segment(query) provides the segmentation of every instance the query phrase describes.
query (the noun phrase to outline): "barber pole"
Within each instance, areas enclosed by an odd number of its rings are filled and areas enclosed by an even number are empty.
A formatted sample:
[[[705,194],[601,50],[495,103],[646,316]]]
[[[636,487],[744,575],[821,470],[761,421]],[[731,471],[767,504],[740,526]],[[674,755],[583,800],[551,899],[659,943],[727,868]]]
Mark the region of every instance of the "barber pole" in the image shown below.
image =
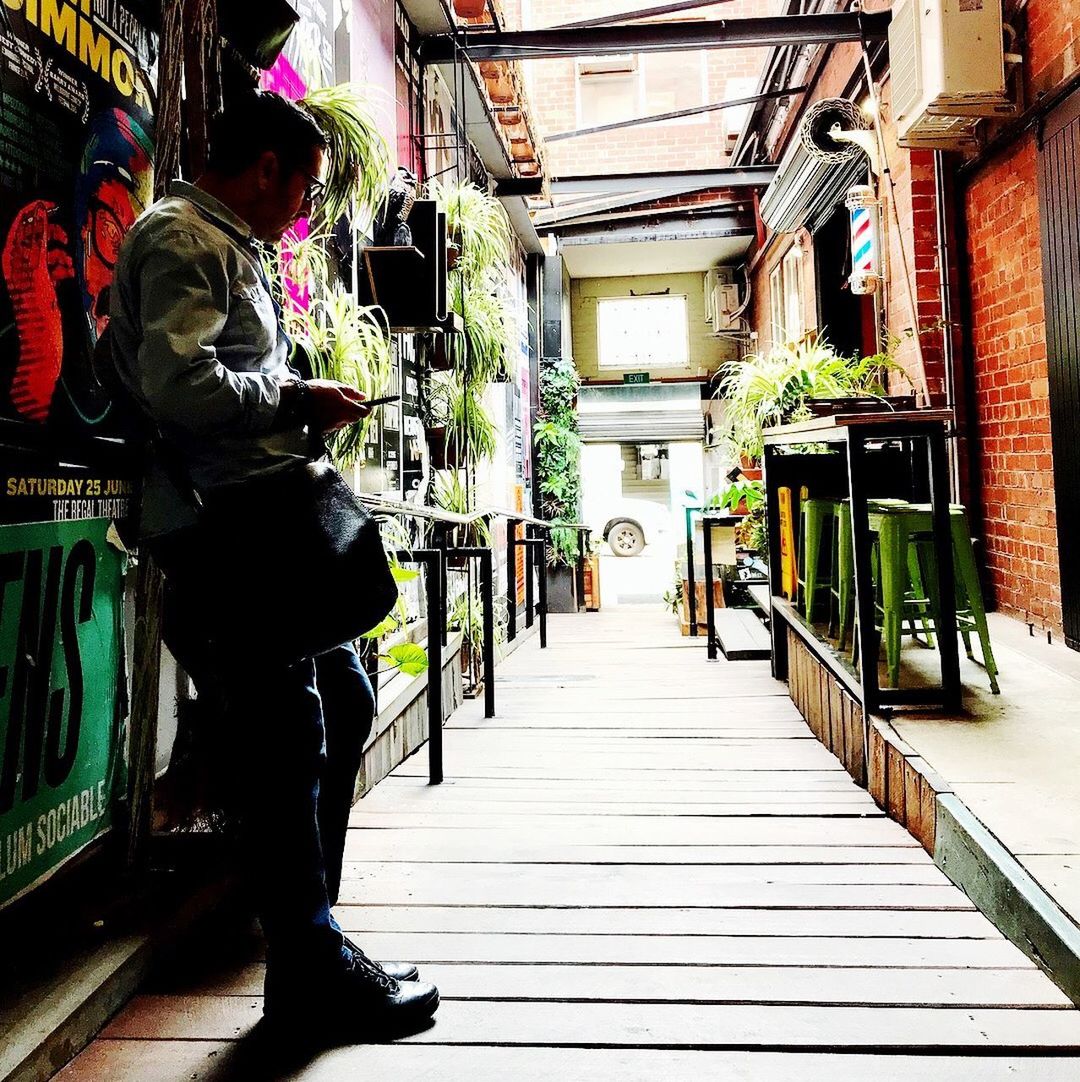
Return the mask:
[[[852,293],[858,295],[874,294],[881,283],[880,263],[880,232],[877,202],[873,187],[866,185],[857,185],[848,190],[845,202],[850,214],[852,269],[849,282]]]

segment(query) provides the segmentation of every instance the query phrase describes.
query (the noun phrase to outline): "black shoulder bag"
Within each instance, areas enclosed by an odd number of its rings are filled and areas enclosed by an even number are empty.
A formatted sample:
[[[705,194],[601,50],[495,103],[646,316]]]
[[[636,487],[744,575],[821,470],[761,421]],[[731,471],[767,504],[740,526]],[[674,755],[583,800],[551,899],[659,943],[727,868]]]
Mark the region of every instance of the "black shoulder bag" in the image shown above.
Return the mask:
[[[291,664],[351,641],[379,624],[392,610],[398,594],[375,519],[363,507],[338,471],[327,461],[309,461],[266,476],[212,490],[203,497],[198,529],[205,558],[198,561],[206,577],[200,593],[205,602],[212,638],[235,651]]]

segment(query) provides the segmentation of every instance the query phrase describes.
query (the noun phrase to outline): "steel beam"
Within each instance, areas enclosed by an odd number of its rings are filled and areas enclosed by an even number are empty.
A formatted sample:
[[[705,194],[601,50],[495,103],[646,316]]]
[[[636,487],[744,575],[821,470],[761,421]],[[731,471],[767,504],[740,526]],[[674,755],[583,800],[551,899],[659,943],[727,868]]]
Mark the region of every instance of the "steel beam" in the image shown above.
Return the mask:
[[[662,22],[637,25],[479,33],[457,42],[450,34],[428,38],[421,42],[421,60],[425,63],[450,63],[459,49],[472,61],[512,59],[523,60],[613,54],[725,48],[769,47],[793,44],[814,44],[885,39],[891,15],[889,11],[870,13],[859,12],[747,18],[696,22]]]
[[[559,196],[593,193],[633,193],[638,191],[678,186],[687,191],[718,188],[744,188],[767,187],[777,170],[775,165],[761,165],[698,171],[679,171],[556,178],[551,181],[551,194]]]
[[[569,130],[545,136],[545,143],[592,135],[635,126],[646,125],[708,113],[753,104],[772,99],[784,98],[805,92],[809,86],[798,86],[730,100],[712,103],[692,108],[645,116],[598,126]]]

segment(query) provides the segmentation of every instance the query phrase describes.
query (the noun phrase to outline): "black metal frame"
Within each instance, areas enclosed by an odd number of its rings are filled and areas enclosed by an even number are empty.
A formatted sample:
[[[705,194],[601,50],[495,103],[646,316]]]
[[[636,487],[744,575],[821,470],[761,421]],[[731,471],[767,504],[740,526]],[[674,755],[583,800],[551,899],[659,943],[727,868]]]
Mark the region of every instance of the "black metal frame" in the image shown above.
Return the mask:
[[[949,465],[944,421],[935,419],[901,421],[899,414],[897,420],[834,426],[830,424],[790,426],[765,433],[764,463],[773,618],[771,622],[773,676],[787,678],[787,627],[793,627],[813,651],[862,705],[865,716],[896,706],[940,706],[949,711],[959,711],[962,699],[955,604],[955,579],[950,520]],[[877,663],[879,645],[875,629],[875,602],[870,565],[871,541],[868,518],[868,491],[878,478],[867,453],[869,445],[900,444],[914,453],[919,444],[925,448],[940,603],[937,641],[941,660],[941,685],[936,688],[880,688]],[[832,653],[777,590],[781,564],[777,475],[786,481],[782,448],[815,443],[841,445],[851,503],[860,663],[857,675]],[[864,724],[864,742],[869,730]]]
[[[702,515],[703,531],[703,552],[705,580],[706,606],[707,658],[710,662],[717,660],[717,640],[715,624],[715,609],[712,549],[712,527],[717,526],[734,526],[742,516],[730,515],[717,515],[706,512]],[[692,529],[688,538],[688,561],[693,559]],[[691,611],[696,621],[696,599]]]
[[[891,17],[890,11],[869,13],[847,12],[697,21],[672,21],[637,24],[473,33],[462,45],[453,35],[436,35],[421,41],[422,63],[449,63],[461,51],[469,60],[540,59],[636,52],[756,47],[884,40]]]
[[[445,585],[443,577],[445,550],[437,548],[398,551],[398,561],[422,564],[425,570],[425,597],[428,616],[428,656],[429,780],[431,784],[440,784],[443,780],[443,652],[445,632]],[[442,634],[433,633],[432,614],[439,614],[442,624]]]

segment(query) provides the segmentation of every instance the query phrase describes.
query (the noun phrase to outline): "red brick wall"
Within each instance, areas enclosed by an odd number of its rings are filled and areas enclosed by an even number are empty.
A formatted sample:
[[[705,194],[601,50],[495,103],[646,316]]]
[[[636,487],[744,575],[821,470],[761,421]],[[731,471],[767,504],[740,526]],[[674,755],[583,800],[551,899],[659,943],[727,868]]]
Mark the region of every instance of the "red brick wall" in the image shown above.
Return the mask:
[[[972,301],[971,337],[975,360],[976,415],[983,456],[986,558],[998,607],[1053,629],[1061,629],[1061,602],[1052,460],[1036,170],[1036,148],[1033,138],[1027,137],[974,178],[964,197],[969,239],[968,259]]]
[[[724,135],[723,110],[690,121],[621,129],[597,135],[547,144],[551,175],[560,176],[713,168],[724,165],[728,156]],[[578,125],[575,60],[547,59],[527,64],[528,87],[541,129],[545,134],[576,129]],[[647,7],[638,0],[564,0],[533,0],[522,9],[522,24],[527,28],[540,28]],[[706,102],[723,101],[727,79],[738,77],[758,78],[768,51],[720,49],[705,52]],[[721,6],[687,14],[686,18],[725,19],[762,13],[760,0],[734,0]],[[687,72],[697,74],[698,53],[686,52]]]

